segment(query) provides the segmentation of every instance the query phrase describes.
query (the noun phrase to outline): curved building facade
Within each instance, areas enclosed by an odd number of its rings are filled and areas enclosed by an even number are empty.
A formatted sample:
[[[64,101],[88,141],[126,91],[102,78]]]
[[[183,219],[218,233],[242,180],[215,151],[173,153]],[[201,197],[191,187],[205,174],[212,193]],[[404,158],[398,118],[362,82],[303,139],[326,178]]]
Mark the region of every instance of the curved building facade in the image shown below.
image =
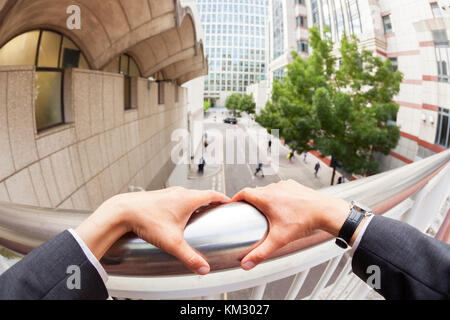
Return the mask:
[[[130,186],[152,189],[162,188],[175,165],[170,158],[175,143],[171,138],[173,130],[189,128],[188,119],[199,113],[189,114],[187,89],[182,85],[207,73],[208,63],[204,55],[201,32],[191,1],[144,0],[122,1],[86,0],[6,0],[0,2],[0,201],[44,207],[93,210],[112,195],[128,191]],[[79,28],[70,28],[67,22],[73,13],[79,16]]]
[[[227,96],[233,93],[244,94],[249,85],[265,80],[267,68],[266,39],[266,32],[268,0],[198,0],[197,4],[200,12],[205,36],[205,53],[208,57],[209,63],[209,74],[205,79],[205,99],[213,101],[219,106],[223,106]]]

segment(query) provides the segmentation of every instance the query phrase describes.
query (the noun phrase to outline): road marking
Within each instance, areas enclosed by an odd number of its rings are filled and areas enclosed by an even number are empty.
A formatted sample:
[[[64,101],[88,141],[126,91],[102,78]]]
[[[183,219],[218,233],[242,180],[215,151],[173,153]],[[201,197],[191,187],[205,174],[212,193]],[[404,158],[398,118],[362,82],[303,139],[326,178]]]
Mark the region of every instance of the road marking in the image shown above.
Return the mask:
[[[223,192],[226,196],[226,184],[225,173],[224,164],[222,164],[222,172],[223,180],[222,178],[223,186]]]
[[[250,174],[252,178],[252,180],[255,180],[256,178],[253,171],[252,170],[249,163],[248,165],[247,163],[247,166],[249,170]]]

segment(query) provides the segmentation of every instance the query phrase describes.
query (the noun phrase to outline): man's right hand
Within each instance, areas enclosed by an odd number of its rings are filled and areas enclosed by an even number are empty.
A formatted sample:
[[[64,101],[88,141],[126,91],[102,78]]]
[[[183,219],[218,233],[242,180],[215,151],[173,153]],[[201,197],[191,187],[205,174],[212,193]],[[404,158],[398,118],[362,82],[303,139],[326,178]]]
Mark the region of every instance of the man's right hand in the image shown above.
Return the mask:
[[[284,181],[261,188],[253,189],[248,188],[243,190],[234,196],[232,202],[244,201],[256,207],[267,217],[269,224],[269,232],[263,242],[255,248],[243,258],[241,265],[243,269],[249,270],[270,257],[276,251],[289,243],[307,236],[316,230],[320,229],[326,231],[337,237],[340,229],[349,215],[350,204],[344,200],[335,198],[331,196],[318,192],[299,184],[292,180],[288,181]]]

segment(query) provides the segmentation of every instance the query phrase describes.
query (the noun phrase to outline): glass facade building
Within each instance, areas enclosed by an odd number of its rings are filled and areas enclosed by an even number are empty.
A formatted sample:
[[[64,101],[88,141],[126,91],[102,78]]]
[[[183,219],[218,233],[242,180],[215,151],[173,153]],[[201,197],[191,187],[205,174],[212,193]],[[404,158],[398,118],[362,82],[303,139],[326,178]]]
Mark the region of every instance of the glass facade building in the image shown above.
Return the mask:
[[[204,32],[205,52],[209,61],[209,75],[205,77],[205,98],[209,100],[222,99],[232,93],[245,93],[248,86],[266,80],[266,22],[268,4],[268,0],[198,0],[197,5],[200,12]]]

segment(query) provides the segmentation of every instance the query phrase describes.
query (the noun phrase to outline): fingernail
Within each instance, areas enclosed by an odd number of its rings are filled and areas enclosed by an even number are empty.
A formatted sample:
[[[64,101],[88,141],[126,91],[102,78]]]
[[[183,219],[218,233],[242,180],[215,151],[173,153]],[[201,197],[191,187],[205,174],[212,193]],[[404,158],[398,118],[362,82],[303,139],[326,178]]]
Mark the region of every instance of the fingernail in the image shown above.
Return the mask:
[[[197,271],[197,273],[201,275],[205,275],[209,273],[209,268],[204,266],[202,267],[200,267]]]
[[[243,264],[243,268],[246,270],[250,270],[254,268],[257,265],[254,262],[250,261],[247,262]]]

